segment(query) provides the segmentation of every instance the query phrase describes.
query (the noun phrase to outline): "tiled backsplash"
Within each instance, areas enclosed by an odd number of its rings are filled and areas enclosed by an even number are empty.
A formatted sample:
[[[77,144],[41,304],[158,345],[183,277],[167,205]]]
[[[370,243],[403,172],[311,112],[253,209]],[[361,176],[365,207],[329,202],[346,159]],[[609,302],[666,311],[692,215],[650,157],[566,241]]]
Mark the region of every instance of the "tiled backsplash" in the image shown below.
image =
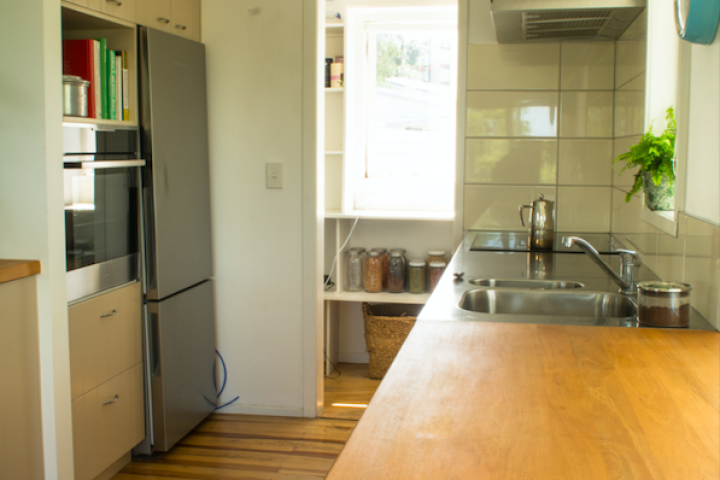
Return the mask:
[[[521,229],[517,205],[531,203],[541,192],[547,199],[556,201],[556,229],[577,232],[609,232],[611,219],[613,132],[614,115],[615,48],[612,42],[576,42],[563,44],[503,45],[469,45],[464,201],[464,228],[469,229]]]

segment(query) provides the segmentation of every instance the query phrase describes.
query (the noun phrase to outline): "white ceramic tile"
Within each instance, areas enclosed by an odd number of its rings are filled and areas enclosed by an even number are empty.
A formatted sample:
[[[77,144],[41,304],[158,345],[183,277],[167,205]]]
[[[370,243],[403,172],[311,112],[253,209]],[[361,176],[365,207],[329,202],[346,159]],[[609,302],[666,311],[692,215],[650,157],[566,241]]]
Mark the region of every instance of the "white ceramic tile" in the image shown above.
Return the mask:
[[[562,90],[575,89],[614,89],[614,42],[568,42],[562,44],[561,81]]]
[[[611,187],[558,187],[557,200],[557,230],[567,232],[610,232]]]
[[[555,137],[557,133],[558,96],[556,92],[467,92],[467,113],[466,136],[470,137],[481,136],[519,137]]]
[[[620,173],[625,165],[622,162],[614,163],[613,170],[613,185],[621,188],[627,191],[631,188],[635,181],[634,176],[639,168],[639,167],[632,168]],[[618,138],[614,139],[613,158],[616,158],[620,155],[629,151],[631,146],[636,145],[640,140],[642,135],[637,135],[635,136]]]
[[[465,173],[465,183],[495,183],[535,185],[556,183],[557,148],[557,140],[521,139],[467,139],[466,144]]]
[[[644,90],[617,90],[615,94],[615,137],[621,137],[635,135],[642,135],[644,132],[644,110],[645,94]]]
[[[718,294],[720,290],[720,228],[684,215],[681,218],[681,226],[685,226],[685,250],[684,281],[692,285],[691,300],[693,306],[716,327],[720,326],[720,320],[718,316]]]
[[[642,208],[642,200],[640,196],[636,195],[632,198],[630,203],[625,203],[626,192],[617,188],[613,188],[612,205],[612,232],[623,239],[625,235],[631,234],[644,233],[655,233],[655,228],[639,219],[639,209]]]
[[[592,91],[590,92],[562,92],[561,97],[560,136],[566,138],[575,137],[598,138],[613,138],[613,91]]]
[[[624,33],[622,37],[616,43],[616,55],[615,82],[616,88],[621,86],[641,73],[645,71],[646,55],[646,32],[645,23],[647,18],[644,11],[631,25]]]
[[[537,199],[541,193],[548,200],[554,201],[556,194],[556,187],[504,186],[490,186],[466,185],[464,192],[464,228],[469,230],[478,229],[521,230],[522,226],[518,211],[519,205],[528,204]]]
[[[617,90],[624,91],[645,91],[646,85],[646,76],[644,72],[642,73],[618,88]]]
[[[558,185],[579,185],[612,186],[612,160],[613,140],[572,140],[564,139],[559,141]]]
[[[503,90],[529,90],[533,89],[548,90],[557,90],[559,86],[559,71],[560,49],[559,44],[548,43],[544,44],[502,44],[468,45],[468,89]]]

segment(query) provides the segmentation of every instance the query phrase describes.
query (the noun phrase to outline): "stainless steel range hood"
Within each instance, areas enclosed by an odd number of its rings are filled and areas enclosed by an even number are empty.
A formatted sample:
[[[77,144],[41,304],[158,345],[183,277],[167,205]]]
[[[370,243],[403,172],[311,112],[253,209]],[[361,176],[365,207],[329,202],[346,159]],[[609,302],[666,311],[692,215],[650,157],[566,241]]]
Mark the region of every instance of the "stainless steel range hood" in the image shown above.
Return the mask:
[[[646,5],[646,0],[491,0],[491,12],[499,43],[580,40],[617,40],[636,17],[642,12]]]

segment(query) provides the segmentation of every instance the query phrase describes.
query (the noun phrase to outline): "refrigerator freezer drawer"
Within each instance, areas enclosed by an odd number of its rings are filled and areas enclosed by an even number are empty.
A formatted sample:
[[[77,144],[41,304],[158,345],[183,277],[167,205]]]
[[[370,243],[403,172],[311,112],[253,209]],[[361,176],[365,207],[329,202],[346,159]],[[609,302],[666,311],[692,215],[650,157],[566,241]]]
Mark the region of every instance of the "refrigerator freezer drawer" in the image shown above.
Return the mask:
[[[155,450],[166,451],[187,434],[213,411],[214,407],[208,401],[215,401],[215,386],[212,381],[215,364],[215,330],[212,281],[209,280],[160,302],[148,302],[150,341],[150,367],[152,392],[153,442]]]

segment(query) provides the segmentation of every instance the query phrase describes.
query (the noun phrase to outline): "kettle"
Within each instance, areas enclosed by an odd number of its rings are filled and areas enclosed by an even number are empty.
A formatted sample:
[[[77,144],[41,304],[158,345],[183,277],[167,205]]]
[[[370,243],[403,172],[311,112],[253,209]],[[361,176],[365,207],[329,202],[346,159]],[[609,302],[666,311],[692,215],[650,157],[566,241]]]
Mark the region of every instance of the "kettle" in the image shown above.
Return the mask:
[[[550,201],[544,199],[544,195],[540,194],[537,200],[533,201],[531,205],[519,205],[519,211],[522,225],[526,227],[523,215],[523,211],[526,207],[532,209],[531,218],[530,242],[530,250],[552,250],[554,246],[554,202]]]

